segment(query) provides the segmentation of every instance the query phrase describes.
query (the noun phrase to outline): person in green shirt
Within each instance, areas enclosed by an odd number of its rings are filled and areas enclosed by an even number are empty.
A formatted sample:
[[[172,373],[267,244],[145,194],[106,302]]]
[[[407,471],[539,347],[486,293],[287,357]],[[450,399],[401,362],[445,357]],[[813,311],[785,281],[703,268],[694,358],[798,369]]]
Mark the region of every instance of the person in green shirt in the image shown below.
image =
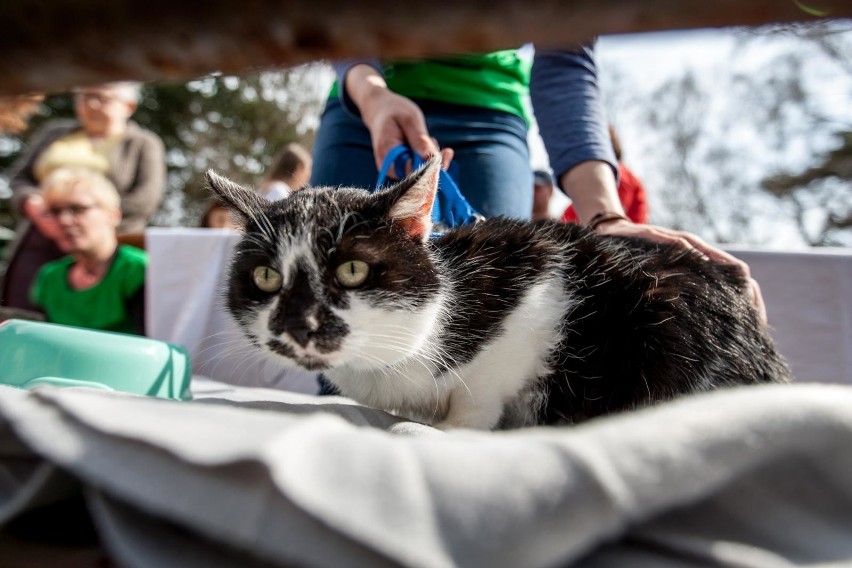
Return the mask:
[[[118,243],[116,230],[121,220],[120,197],[112,183],[100,173],[83,168],[58,168],[40,184],[46,212],[56,224],[59,247],[69,255],[41,267],[30,292],[32,302],[43,309],[49,322],[108,331],[144,335],[144,286],[147,254],[139,249]]]

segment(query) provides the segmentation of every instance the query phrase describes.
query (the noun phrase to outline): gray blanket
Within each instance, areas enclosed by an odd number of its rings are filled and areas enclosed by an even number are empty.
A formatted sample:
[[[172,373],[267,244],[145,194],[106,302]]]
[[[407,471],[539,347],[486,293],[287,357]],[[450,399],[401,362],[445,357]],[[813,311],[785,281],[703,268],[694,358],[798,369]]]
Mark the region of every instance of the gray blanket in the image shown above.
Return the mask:
[[[309,566],[516,567],[582,566],[677,567],[716,566],[759,567],[852,565],[852,386],[788,385],[744,388],[708,394],[571,428],[544,428],[502,433],[459,431],[444,433],[345,400],[197,382],[194,402],[178,402],[84,389],[22,391],[0,386],[0,524],[71,489],[82,492],[102,542],[119,565],[129,567]],[[63,527],[44,526],[46,533]]]

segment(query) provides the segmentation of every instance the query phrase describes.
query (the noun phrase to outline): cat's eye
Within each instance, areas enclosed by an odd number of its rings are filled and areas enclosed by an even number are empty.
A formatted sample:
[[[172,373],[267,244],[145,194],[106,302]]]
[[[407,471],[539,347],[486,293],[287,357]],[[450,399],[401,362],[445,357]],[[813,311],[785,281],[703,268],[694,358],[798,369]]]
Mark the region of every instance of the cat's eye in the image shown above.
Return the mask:
[[[359,286],[365,282],[371,269],[367,263],[359,260],[350,260],[338,266],[336,270],[336,277],[338,282],[343,286],[349,288],[353,288]]]
[[[282,282],[282,277],[280,273],[274,269],[268,266],[259,266],[254,269],[252,274],[255,285],[262,291],[269,293],[277,292],[281,288]]]

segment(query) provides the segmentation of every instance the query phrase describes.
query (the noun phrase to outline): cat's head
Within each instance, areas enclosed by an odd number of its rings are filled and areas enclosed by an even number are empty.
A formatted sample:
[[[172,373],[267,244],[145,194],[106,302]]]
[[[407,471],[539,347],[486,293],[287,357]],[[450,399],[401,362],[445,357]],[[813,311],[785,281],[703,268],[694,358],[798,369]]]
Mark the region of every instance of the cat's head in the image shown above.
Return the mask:
[[[364,370],[381,368],[401,362],[423,346],[441,312],[443,291],[427,243],[432,226],[431,212],[437,189],[440,161],[437,157],[391,188],[373,194],[357,189],[306,188],[276,202],[266,201],[257,194],[209,171],[208,180],[212,189],[243,222],[245,236],[236,247],[230,271],[227,298],[227,306],[252,343],[311,371],[345,367]]]

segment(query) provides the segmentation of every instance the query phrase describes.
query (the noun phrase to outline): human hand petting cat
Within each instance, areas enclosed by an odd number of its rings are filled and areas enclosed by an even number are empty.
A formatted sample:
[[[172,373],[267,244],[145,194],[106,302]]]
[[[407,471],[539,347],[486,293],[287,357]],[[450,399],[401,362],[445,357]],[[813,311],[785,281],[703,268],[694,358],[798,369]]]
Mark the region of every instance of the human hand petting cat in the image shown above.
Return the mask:
[[[745,262],[710,244],[694,234],[653,225],[637,224],[627,219],[617,193],[615,178],[608,163],[596,161],[582,162],[560,176],[561,187],[572,200],[580,218],[588,222],[601,212],[614,213],[595,223],[594,230],[601,233],[614,235],[644,238],[655,242],[675,244],[687,249],[697,250],[707,258],[720,263],[736,266],[749,283],[748,294],[762,324],[767,325],[767,315],[759,285],[751,276],[749,267]]]
[[[442,160],[442,169],[447,169],[453,157],[453,150],[449,148],[440,149],[436,140],[429,135],[424,116],[420,109],[413,101],[389,90],[383,76],[371,65],[361,64],[352,67],[347,73],[345,79],[345,87],[350,97],[360,111],[362,119],[370,133],[377,169],[381,168],[385,158],[391,149],[401,144],[409,147],[425,160],[440,153]],[[397,178],[412,172],[410,168],[407,172],[393,172]]]
[[[761,323],[765,325],[768,323],[766,310],[758,282],[751,277],[749,267],[746,263],[724,251],[711,245],[696,235],[688,232],[675,230],[653,225],[637,224],[625,219],[616,219],[599,224],[595,230],[601,233],[624,236],[638,237],[662,243],[672,243],[688,249],[693,249],[702,253],[707,258],[722,263],[736,266],[747,279],[749,286],[748,293],[752,303],[758,313]]]

